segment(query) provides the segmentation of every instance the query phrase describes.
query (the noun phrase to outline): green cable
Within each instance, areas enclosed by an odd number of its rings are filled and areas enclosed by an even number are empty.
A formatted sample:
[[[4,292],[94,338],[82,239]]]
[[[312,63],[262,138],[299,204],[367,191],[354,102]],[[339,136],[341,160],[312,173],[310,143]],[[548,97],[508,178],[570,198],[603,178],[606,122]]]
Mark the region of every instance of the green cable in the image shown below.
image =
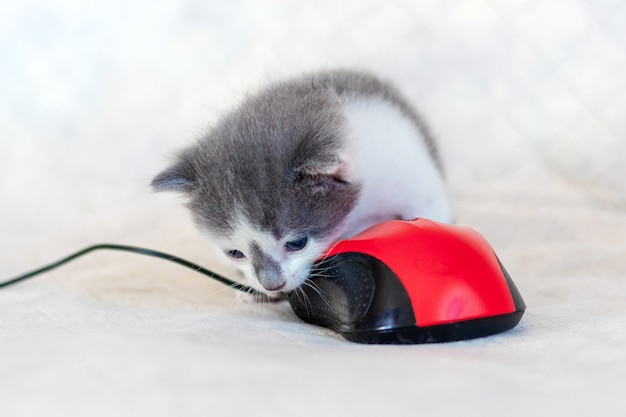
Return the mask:
[[[124,245],[112,244],[96,244],[72,254],[58,261],[45,266],[4,282],[0,282],[0,288],[6,287],[49,271],[65,264],[79,257],[96,250],[113,250],[130,252],[164,259],[195,270],[196,271],[240,291],[255,295],[260,295],[260,292],[248,286],[238,283],[191,262],[186,260],[166,253],[144,248]]]

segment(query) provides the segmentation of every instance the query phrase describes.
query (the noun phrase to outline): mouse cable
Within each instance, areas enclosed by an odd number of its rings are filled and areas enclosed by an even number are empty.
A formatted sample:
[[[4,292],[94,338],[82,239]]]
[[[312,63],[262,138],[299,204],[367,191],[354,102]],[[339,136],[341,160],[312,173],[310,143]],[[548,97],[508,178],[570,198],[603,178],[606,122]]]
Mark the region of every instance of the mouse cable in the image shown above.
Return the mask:
[[[238,283],[191,262],[186,260],[163,252],[139,247],[115,244],[96,244],[74,253],[56,262],[47,265],[4,282],[0,282],[0,288],[6,287],[49,271],[65,264],[79,257],[96,250],[110,250],[123,251],[135,253],[167,260],[189,268],[216,280],[237,290],[254,295],[260,295],[261,293],[251,287]]]

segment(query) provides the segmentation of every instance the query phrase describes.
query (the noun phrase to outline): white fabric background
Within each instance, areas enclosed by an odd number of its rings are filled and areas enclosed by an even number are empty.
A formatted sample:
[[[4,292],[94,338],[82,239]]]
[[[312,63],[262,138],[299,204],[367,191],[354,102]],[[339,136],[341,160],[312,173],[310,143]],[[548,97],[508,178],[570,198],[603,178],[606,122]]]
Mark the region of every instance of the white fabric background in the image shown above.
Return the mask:
[[[299,322],[286,305],[238,305],[234,292],[195,273],[157,260],[117,253],[97,253],[47,275],[0,292],[0,416],[249,416],[394,415],[449,416],[624,415],[626,408],[626,116],[626,4],[623,0],[327,1],[250,1],[106,2],[6,0],[0,4],[0,279],[12,277],[92,243],[107,241],[141,245],[169,251],[225,273],[194,228],[178,197],[152,194],[146,186],[174,150],[195,137],[242,96],[268,80],[327,66],[370,69],[394,81],[426,117],[441,143],[459,222],[476,228],[490,240],[529,305],[518,328],[490,338],[441,345],[403,346],[363,346],[346,342],[334,334]]]

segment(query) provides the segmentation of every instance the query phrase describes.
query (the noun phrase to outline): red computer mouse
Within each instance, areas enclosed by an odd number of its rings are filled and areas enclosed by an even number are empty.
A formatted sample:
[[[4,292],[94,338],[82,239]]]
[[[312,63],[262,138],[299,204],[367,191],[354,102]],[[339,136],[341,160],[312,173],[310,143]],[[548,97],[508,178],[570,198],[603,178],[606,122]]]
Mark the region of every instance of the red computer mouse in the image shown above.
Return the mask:
[[[486,239],[471,228],[440,223],[421,218],[413,221],[391,221],[379,224],[350,239],[339,242],[320,260],[314,264],[308,281],[297,290],[288,294],[288,300],[296,315],[307,322],[332,329],[351,341],[362,343],[389,343],[402,344],[456,341],[490,335],[513,328],[519,323],[526,307],[521,295]]]

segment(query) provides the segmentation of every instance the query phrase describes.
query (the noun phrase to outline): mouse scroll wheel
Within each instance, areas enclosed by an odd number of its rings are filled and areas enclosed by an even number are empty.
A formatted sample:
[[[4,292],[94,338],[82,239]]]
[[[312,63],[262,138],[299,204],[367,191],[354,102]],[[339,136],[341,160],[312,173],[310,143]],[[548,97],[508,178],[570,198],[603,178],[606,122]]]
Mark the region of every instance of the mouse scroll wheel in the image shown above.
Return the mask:
[[[341,322],[348,324],[358,322],[368,311],[373,299],[374,291],[374,281],[370,268],[362,263],[338,254],[329,264],[327,260],[315,266],[311,272],[311,279],[302,287],[311,302],[309,306],[313,315],[333,317]]]

